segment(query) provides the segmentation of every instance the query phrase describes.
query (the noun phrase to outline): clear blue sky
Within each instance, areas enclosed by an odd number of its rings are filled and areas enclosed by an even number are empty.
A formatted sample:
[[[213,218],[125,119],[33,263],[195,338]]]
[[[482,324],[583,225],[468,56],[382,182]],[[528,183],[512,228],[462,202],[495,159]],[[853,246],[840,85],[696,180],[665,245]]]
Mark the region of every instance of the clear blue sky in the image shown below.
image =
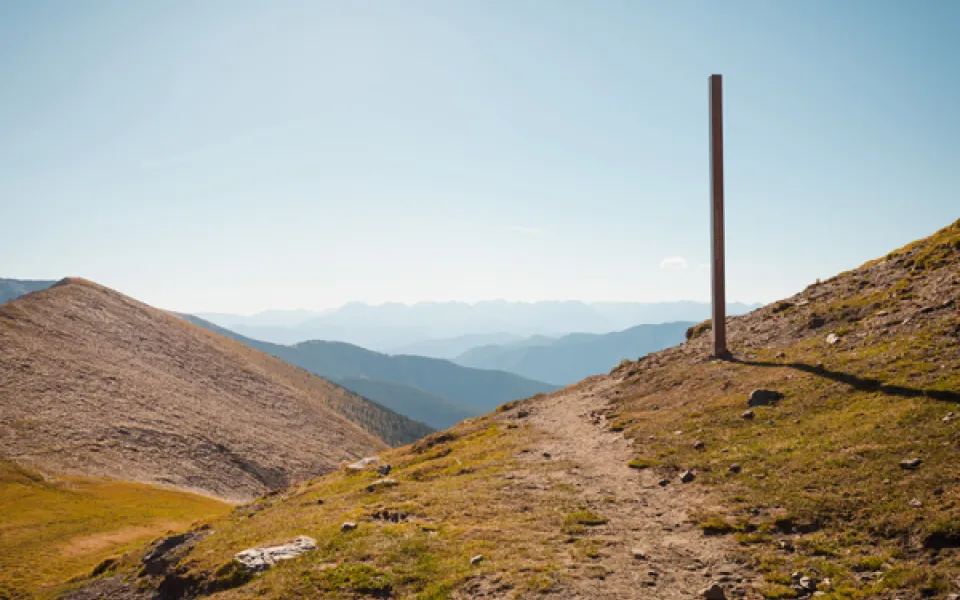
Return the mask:
[[[813,280],[853,267],[960,218],[960,2],[846,1],[842,2],[432,1],[12,1],[0,5],[0,276],[22,278],[87,277],[165,309],[249,312],[267,308],[324,308],[345,303],[460,299],[707,300],[709,291],[707,75],[725,75],[729,298],[766,302],[792,294]]]

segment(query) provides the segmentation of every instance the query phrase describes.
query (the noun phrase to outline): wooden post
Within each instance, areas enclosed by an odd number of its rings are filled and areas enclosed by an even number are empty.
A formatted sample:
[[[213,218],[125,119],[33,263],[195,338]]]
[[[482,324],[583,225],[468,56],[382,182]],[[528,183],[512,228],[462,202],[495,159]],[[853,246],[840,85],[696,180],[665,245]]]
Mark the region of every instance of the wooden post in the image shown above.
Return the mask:
[[[712,280],[712,328],[714,339],[714,355],[719,358],[729,357],[726,342],[725,316],[725,269],[724,246],[724,182],[723,149],[722,94],[722,75],[714,74],[709,77],[711,173],[711,202],[712,256],[711,268]]]

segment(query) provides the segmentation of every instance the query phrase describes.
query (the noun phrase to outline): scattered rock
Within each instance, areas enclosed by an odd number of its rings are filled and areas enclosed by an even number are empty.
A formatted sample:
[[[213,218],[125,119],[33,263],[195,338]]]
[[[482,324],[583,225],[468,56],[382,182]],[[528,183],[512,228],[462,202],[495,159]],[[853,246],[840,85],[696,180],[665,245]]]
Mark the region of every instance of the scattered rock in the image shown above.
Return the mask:
[[[808,576],[804,576],[799,579],[798,584],[801,589],[809,593],[816,591],[818,583],[819,583],[817,579]]]
[[[646,553],[639,549],[634,549],[632,552],[633,557],[638,560],[645,560],[646,558]]]
[[[705,448],[705,444],[702,440],[698,440],[694,442],[693,447],[693,448],[697,450],[701,450]]]
[[[670,480],[668,479],[661,479],[658,483],[659,486],[662,487],[666,487],[670,482]]]
[[[235,555],[234,559],[246,570],[254,572],[260,572],[268,569],[279,561],[293,558],[316,548],[316,541],[306,536],[299,536],[292,542],[276,546],[255,548],[245,550]]]
[[[920,458],[911,458],[902,460],[899,464],[901,468],[911,470],[918,468],[921,465],[922,461]]]
[[[831,345],[832,345],[836,343],[841,339],[838,335],[834,333],[830,333],[826,338],[826,342]]]
[[[357,529],[357,524],[353,522],[344,522],[341,526],[341,531],[349,531]]]
[[[177,562],[182,554],[198,541],[207,536],[211,532],[189,532],[175,535],[164,538],[151,548],[141,559],[144,574],[153,575],[162,575],[173,565]]]
[[[918,499],[917,498],[913,498],[909,503],[910,506],[916,508],[920,508],[923,506],[922,502]]]
[[[407,513],[399,511],[394,511],[392,512],[388,509],[374,511],[371,515],[372,519],[397,523],[405,521],[408,517]]]
[[[472,565],[476,565],[483,561],[484,557],[483,555],[476,555],[470,559],[470,564]]]
[[[367,486],[367,492],[373,492],[378,490],[397,486],[398,482],[394,479],[390,478],[384,478],[374,482]]]
[[[795,550],[795,546],[791,540],[781,540],[779,543],[779,547],[783,550],[788,552],[792,552]]]
[[[681,483],[689,483],[695,479],[695,475],[692,471],[688,470],[681,473],[680,478]]]
[[[742,412],[741,418],[748,420],[754,419],[755,417],[755,412],[752,410],[748,410],[743,413]]]
[[[674,433],[676,435],[682,435],[683,431],[681,430],[675,430]]]
[[[365,470],[371,465],[375,464],[379,462],[379,457],[373,456],[375,457],[367,457],[353,463],[346,465],[345,469],[349,472],[356,472]]]
[[[752,407],[769,405],[778,401],[784,397],[782,393],[773,390],[755,389],[750,394],[748,398],[748,406]]]
[[[384,465],[377,466],[377,471],[380,475],[385,476],[390,474],[392,467],[389,463]]]
[[[892,483],[892,481],[888,478],[883,480],[882,479],[882,484],[888,485]]]
[[[954,413],[952,412],[948,412],[941,420],[944,422],[949,422],[955,419],[956,417]]]
[[[775,355],[776,358],[785,358],[785,353],[781,351],[779,353],[778,351]]]
[[[942,496],[944,492],[944,490],[942,487],[938,487],[933,490],[933,494],[937,496]]]
[[[741,465],[737,463],[733,463],[735,464],[731,464],[728,468],[729,472],[734,473],[740,473],[742,469]]]
[[[529,412],[528,410],[519,410],[517,413],[517,418],[524,418],[528,417],[530,413]]]
[[[715,583],[700,591],[699,596],[707,600],[726,600],[726,597],[724,589],[719,583]]]
[[[544,458],[549,459],[552,457],[551,453],[549,452],[543,452],[542,455]]]

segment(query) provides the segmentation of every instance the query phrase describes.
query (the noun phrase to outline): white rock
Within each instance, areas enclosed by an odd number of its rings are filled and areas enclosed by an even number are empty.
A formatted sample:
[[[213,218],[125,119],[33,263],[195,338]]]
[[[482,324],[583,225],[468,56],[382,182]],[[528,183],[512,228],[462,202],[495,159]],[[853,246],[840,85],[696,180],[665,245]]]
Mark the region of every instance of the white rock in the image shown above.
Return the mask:
[[[279,561],[293,558],[316,548],[316,540],[306,536],[299,536],[292,542],[276,546],[247,549],[237,554],[233,557],[246,569],[253,572],[265,571]]]
[[[373,465],[379,462],[379,457],[374,456],[372,457],[367,457],[353,463],[349,464],[345,467],[347,471],[362,471],[366,469],[371,465]]]

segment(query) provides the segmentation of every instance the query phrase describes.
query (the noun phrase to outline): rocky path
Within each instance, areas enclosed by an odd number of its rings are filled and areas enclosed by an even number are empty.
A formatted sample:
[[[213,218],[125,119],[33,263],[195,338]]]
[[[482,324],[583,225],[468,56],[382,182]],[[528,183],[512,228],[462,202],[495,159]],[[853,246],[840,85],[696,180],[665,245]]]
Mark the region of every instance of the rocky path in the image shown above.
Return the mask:
[[[689,514],[705,502],[704,493],[673,478],[667,486],[659,485],[660,477],[651,471],[630,469],[626,464],[632,459],[631,442],[618,433],[611,432],[601,413],[607,409],[606,393],[620,383],[611,377],[596,377],[574,388],[556,393],[531,406],[528,422],[548,436],[542,447],[555,459],[575,463],[558,482],[577,486],[587,504],[609,520],[605,526],[591,529],[591,537],[601,544],[600,556],[596,562],[607,570],[603,579],[577,579],[573,590],[565,590],[564,597],[602,599],[606,598],[669,599],[705,598],[704,590],[715,583],[724,588],[726,598],[752,598],[756,574],[736,562],[737,544],[731,537],[707,537],[689,519]]]

